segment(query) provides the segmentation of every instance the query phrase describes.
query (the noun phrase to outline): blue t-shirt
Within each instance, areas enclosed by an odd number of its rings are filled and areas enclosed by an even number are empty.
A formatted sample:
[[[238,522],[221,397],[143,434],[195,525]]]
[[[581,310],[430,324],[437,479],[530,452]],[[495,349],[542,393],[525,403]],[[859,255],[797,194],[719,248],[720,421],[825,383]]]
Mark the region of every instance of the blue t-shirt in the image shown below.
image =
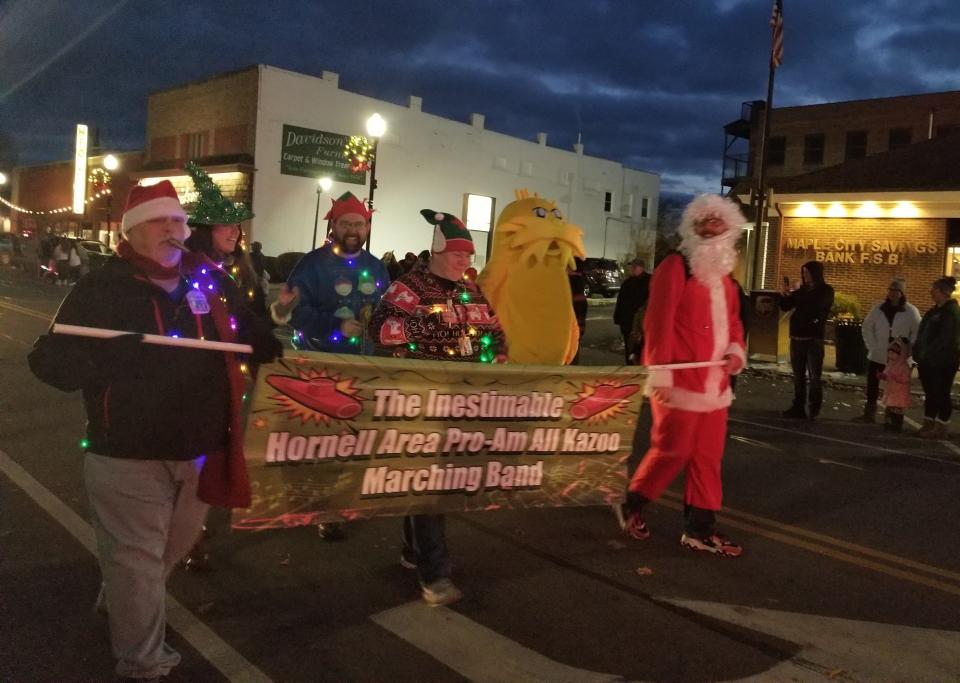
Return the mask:
[[[336,353],[373,354],[373,341],[367,338],[366,327],[373,310],[390,283],[387,271],[382,262],[368,252],[362,250],[354,256],[346,257],[334,253],[333,245],[328,244],[305,255],[296,265],[287,282],[288,287],[300,289],[300,299],[292,314],[291,324],[297,332],[295,343],[299,348]],[[364,327],[360,337],[351,338],[344,337],[340,330],[343,320],[354,318]]]

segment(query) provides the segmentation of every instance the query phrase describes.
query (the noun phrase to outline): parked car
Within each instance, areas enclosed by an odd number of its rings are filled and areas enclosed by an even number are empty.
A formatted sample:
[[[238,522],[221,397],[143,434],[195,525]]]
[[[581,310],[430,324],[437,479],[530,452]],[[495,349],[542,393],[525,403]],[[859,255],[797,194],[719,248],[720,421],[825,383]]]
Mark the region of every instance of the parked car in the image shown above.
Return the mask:
[[[23,248],[20,243],[20,238],[11,232],[0,232],[0,266],[8,266],[13,263],[14,257],[19,256],[23,254]]]
[[[604,297],[611,297],[616,295],[620,290],[623,278],[623,273],[618,263],[611,259],[587,257],[583,262],[581,268],[587,284],[585,291],[586,296],[598,294]]]
[[[81,274],[97,270],[103,266],[106,261],[114,252],[104,243],[94,240],[72,240],[76,245],[81,261]]]

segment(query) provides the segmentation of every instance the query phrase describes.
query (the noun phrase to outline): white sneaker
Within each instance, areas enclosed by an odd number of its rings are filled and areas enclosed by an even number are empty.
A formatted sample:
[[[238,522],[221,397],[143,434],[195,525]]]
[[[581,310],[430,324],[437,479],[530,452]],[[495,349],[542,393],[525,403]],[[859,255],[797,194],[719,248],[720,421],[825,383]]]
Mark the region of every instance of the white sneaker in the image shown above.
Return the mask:
[[[422,586],[422,594],[424,601],[431,606],[440,606],[452,604],[460,600],[463,596],[462,592],[457,588],[449,578],[441,578],[429,584]]]

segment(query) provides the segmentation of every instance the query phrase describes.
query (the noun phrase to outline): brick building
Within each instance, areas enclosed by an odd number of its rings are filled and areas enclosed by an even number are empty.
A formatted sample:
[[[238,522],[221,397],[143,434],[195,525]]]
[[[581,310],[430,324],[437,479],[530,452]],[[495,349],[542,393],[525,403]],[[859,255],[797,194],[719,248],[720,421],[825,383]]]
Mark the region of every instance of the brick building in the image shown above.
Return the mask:
[[[864,307],[881,300],[892,277],[903,277],[907,280],[908,295],[923,310],[928,303],[930,283],[945,274],[960,275],[960,135],[933,139],[790,178],[771,179],[772,198],[767,246],[759,265],[765,289],[780,289],[783,277],[798,280],[801,264],[810,260],[822,261],[827,280],[840,292],[856,295]]]
[[[77,215],[72,212],[74,172],[74,160],[16,167],[12,171],[11,204],[26,210],[11,210],[12,228],[22,232],[43,232],[48,228],[59,234],[99,240],[113,245],[108,233],[117,231],[124,202],[131,186],[137,182],[131,178],[140,168],[143,162],[143,153],[139,151],[113,153],[120,165],[110,175],[109,192],[97,192],[92,183],[88,182],[87,199],[84,214]],[[102,170],[106,153],[98,153],[87,158],[88,176],[98,169]]]
[[[789,107],[773,108],[767,150],[766,179],[795,176],[960,131],[960,91],[892,97]],[[759,145],[765,112],[764,101],[755,101],[742,104],[740,118],[724,126],[726,138],[722,182],[723,187],[730,188],[755,180],[759,169]]]
[[[376,111],[389,123],[386,134],[379,140],[376,167],[376,213],[370,239],[371,251],[418,252],[430,245],[431,229],[418,212],[425,207],[459,212],[475,235],[478,267],[483,265],[494,218],[521,187],[556,201],[563,213],[583,228],[588,256],[620,259],[640,254],[652,261],[659,194],[659,175],[586,154],[584,143],[567,150],[548,146],[545,132],[528,141],[486,129],[484,114],[472,113],[467,121],[453,121],[424,111],[422,98],[411,95],[405,104],[388,103],[339,88],[339,74],[324,71],[319,77],[258,65],[151,93],[147,102],[146,143],[141,166],[124,169],[132,181],[148,185],[169,178],[186,204],[192,201],[193,185],[181,169],[187,160],[197,161],[231,198],[251,204],[256,216],[245,229],[250,239],[262,242],[266,254],[311,250],[315,231],[322,242],[326,227],[322,219],[331,199],[348,190],[364,198],[370,193],[371,172],[352,172],[343,150],[350,136],[363,134],[366,120]],[[26,188],[20,194],[23,207],[48,206],[53,201]],[[323,195],[317,182],[327,176],[333,184]],[[57,178],[58,191],[68,192],[71,184]]]

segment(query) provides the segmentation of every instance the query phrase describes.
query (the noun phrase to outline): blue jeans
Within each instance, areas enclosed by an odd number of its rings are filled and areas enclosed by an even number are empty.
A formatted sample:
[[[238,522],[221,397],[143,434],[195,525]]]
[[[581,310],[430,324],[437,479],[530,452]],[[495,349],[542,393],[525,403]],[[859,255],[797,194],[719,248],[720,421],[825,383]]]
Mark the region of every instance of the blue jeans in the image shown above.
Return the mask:
[[[417,566],[417,574],[421,585],[427,585],[441,578],[450,578],[451,568],[446,540],[445,516],[441,514],[424,514],[404,517],[403,525],[403,556],[414,560]]]
[[[793,373],[794,389],[794,397],[793,408],[804,410],[808,402],[808,375],[809,377],[809,416],[815,416],[819,414],[823,400],[822,374],[824,354],[824,339],[791,339],[790,346],[791,365]]]

